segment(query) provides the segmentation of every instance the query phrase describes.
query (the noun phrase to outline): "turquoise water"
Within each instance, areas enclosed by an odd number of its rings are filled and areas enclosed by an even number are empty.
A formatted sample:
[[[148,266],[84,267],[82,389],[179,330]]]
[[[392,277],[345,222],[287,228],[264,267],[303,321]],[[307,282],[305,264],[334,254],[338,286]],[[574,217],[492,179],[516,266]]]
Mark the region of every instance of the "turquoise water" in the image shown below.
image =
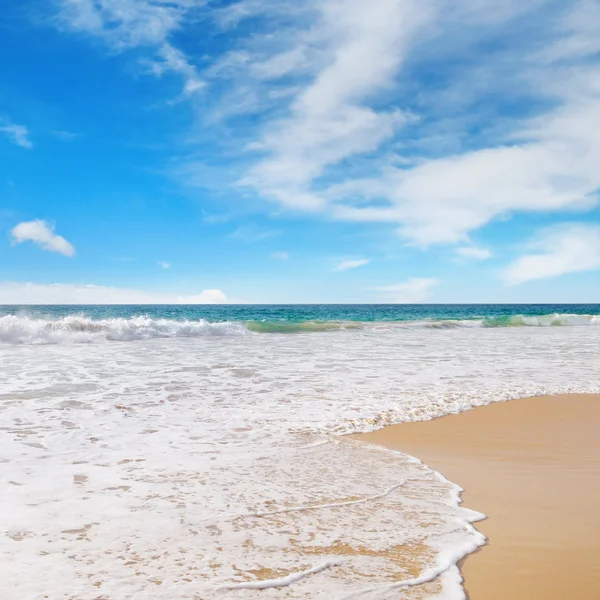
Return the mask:
[[[156,338],[197,337],[209,335],[238,335],[251,333],[311,333],[368,329],[375,327],[424,327],[436,329],[446,329],[458,327],[477,327],[484,328],[570,326],[600,325],[600,304],[557,305],[551,304],[506,305],[384,305],[192,305],[0,306],[0,343],[9,344],[60,343],[66,341],[88,342],[102,340],[123,341]]]
[[[84,316],[94,320],[111,319],[126,319],[141,316],[157,319],[220,322],[226,321],[283,324],[296,324],[306,322],[378,322],[433,321],[505,320],[515,316],[576,315],[600,315],[600,304],[429,304],[401,305],[395,304],[345,305],[315,304],[311,305],[115,305],[79,306],[75,305],[27,306],[0,306],[0,316],[25,314],[31,317],[57,319],[75,315]]]

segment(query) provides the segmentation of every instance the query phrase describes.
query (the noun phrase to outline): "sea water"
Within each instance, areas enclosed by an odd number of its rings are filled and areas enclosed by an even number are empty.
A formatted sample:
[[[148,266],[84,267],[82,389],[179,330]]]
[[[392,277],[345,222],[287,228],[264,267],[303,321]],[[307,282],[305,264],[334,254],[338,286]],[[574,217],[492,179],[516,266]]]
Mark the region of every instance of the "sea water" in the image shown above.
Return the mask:
[[[348,439],[344,434],[375,429],[391,423],[427,419],[493,402],[555,392],[600,392],[599,306],[384,306],[308,306],[0,307],[0,597],[13,599],[168,600],[227,598],[420,599],[465,598],[456,562],[486,541],[473,525],[482,515],[459,504],[459,488],[412,457]]]

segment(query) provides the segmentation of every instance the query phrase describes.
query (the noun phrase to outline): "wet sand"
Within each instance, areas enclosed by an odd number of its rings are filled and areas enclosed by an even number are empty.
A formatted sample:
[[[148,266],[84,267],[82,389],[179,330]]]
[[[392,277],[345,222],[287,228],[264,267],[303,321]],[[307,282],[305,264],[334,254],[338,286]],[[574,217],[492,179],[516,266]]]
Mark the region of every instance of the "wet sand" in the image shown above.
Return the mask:
[[[464,488],[463,504],[489,517],[475,526],[488,537],[488,545],[468,557],[461,566],[470,600],[600,600],[600,395],[585,394],[537,397],[489,405],[431,421],[396,425],[371,433],[352,437],[403,451],[416,457]]]

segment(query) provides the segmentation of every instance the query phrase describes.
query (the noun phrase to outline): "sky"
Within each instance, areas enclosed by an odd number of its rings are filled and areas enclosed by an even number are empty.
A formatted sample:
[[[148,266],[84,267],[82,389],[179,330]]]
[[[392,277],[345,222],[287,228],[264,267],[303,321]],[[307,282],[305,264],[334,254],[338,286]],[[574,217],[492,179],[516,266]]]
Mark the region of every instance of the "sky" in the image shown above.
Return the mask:
[[[4,0],[0,16],[0,303],[143,303],[600,302],[600,0],[74,0]]]

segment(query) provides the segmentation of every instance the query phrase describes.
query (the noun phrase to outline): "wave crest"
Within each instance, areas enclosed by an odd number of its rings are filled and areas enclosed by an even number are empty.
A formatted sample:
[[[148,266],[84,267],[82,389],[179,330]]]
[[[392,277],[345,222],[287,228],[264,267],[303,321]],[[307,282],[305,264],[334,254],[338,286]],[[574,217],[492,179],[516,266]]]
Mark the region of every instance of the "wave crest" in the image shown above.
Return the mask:
[[[196,320],[180,320],[142,316],[119,318],[93,319],[84,315],[72,315],[59,318],[46,318],[28,315],[5,315],[0,317],[0,344],[28,344],[91,343],[103,341],[128,341],[158,338],[188,338],[209,336],[240,335],[253,333],[264,334],[290,334],[358,330],[384,331],[390,328],[427,328],[431,329],[533,327],[578,326],[600,325],[600,315],[557,314],[544,315],[516,315],[467,319],[433,319],[409,321],[375,321],[371,322],[349,321],[232,321],[212,322],[204,319]]]
[[[239,335],[249,332],[241,323],[227,322],[212,323],[203,319],[198,321],[181,321],[166,319],[154,319],[144,316],[139,316],[128,318],[114,318],[95,320],[79,315],[73,315],[54,320],[35,318],[23,315],[5,315],[0,318],[0,343],[9,344],[26,344],[91,343],[101,341],[123,341],[140,340],[156,338],[197,337],[216,335]]]
[[[597,315],[563,314],[556,313],[545,315],[514,315],[506,317],[492,318],[484,319],[483,326],[488,327],[537,327],[560,326],[571,326],[600,325],[600,317]]]
[[[497,317],[487,317],[476,319],[453,319],[418,321],[412,324],[417,326],[421,325],[436,329],[469,328],[495,328],[518,327],[539,327],[572,326],[600,325],[600,315],[583,314],[562,314],[557,313],[545,315],[512,315]]]
[[[361,329],[365,324],[358,321],[300,321],[296,322],[272,321],[248,321],[245,326],[250,330],[259,333],[309,333],[340,330],[357,329]]]

